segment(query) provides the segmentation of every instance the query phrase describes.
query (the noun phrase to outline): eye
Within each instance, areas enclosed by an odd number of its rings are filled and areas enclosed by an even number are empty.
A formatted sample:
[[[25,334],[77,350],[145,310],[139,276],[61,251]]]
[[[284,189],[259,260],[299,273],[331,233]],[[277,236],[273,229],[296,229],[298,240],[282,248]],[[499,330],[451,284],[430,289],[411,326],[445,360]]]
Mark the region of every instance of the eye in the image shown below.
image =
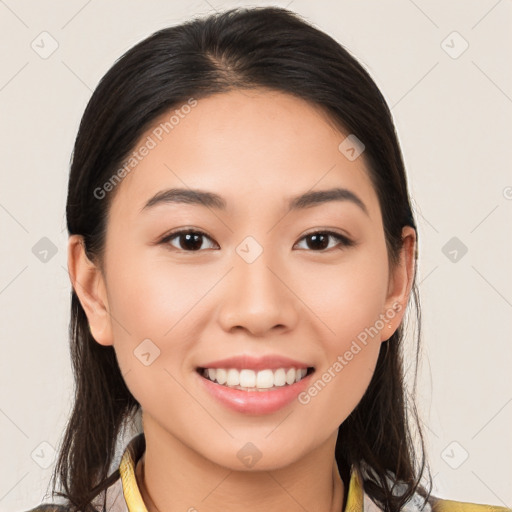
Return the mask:
[[[164,244],[168,244],[177,249],[187,252],[199,252],[203,247],[203,243],[205,239],[213,241],[207,234],[199,230],[187,229],[183,229],[169,234],[162,239],[160,243]],[[338,246],[345,247],[353,246],[355,243],[344,235],[331,231],[317,231],[308,234],[298,241],[306,240],[306,249],[314,250],[314,252],[321,252]],[[177,240],[177,246],[170,242]],[[330,244],[334,239],[338,243]]]
[[[161,240],[161,244],[169,244],[179,250],[183,250],[187,252],[196,252],[201,249],[204,239],[205,238],[211,241],[212,239],[202,231],[187,229],[185,230],[176,231],[168,235]],[[175,246],[170,242],[175,239],[178,239],[178,247]]]
[[[338,246],[339,248],[353,246],[354,242],[345,236],[335,232],[329,231],[318,231],[307,234],[301,240],[306,240],[306,248],[312,249],[316,252],[321,252],[334,247]],[[329,242],[330,238],[332,240],[337,240],[337,243],[331,245]]]

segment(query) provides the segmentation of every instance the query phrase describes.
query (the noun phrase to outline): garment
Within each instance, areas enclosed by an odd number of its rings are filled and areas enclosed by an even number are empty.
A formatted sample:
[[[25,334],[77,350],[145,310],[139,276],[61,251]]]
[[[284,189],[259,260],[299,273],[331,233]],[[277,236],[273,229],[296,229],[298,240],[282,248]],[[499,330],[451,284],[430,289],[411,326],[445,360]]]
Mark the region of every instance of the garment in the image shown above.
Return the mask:
[[[144,434],[140,433],[129,442],[122,456],[119,467],[120,477],[93,501],[97,509],[106,512],[148,512],[143,501],[135,476],[135,468],[138,461],[143,454],[145,445]],[[504,507],[441,499],[434,497],[425,505],[421,495],[415,494],[402,509],[403,512],[512,512],[512,509]],[[364,479],[356,467],[352,466],[350,474],[348,493],[343,512],[383,512],[364,491]],[[41,505],[27,512],[67,512],[67,508],[62,505]],[[103,501],[107,502],[103,510]],[[398,489],[400,493],[403,489]]]

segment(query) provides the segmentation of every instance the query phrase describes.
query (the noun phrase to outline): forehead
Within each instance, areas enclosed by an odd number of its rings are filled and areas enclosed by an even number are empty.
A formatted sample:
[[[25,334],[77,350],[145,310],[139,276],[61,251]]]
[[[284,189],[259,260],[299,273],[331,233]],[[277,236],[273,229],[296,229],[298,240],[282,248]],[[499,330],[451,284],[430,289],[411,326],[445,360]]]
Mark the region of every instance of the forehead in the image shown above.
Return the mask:
[[[367,172],[363,157],[350,161],[338,147],[349,134],[341,132],[321,108],[295,96],[279,91],[258,90],[236,90],[199,99],[192,107],[177,106],[158,117],[140,139],[134,150],[138,160],[118,186],[111,209],[111,218],[120,215],[126,218],[139,214],[147,200],[162,189],[179,187],[214,191],[226,198],[229,211],[234,212],[243,207],[261,207],[266,204],[282,208],[287,204],[286,198],[312,190],[342,186],[356,193],[366,203],[370,216],[377,215],[377,199]]]

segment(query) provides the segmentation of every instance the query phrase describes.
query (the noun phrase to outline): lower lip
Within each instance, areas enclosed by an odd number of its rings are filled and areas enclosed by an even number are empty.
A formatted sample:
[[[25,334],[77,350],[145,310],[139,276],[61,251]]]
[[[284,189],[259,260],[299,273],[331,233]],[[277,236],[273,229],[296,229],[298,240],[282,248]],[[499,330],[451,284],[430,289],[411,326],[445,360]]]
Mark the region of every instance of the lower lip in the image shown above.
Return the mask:
[[[272,388],[266,391],[245,391],[232,388],[216,383],[204,377],[197,370],[196,372],[208,392],[222,404],[235,411],[247,414],[256,414],[254,415],[269,414],[275,412],[289,404],[303,391],[309,386],[313,372],[306,376],[298,382],[273,389]]]

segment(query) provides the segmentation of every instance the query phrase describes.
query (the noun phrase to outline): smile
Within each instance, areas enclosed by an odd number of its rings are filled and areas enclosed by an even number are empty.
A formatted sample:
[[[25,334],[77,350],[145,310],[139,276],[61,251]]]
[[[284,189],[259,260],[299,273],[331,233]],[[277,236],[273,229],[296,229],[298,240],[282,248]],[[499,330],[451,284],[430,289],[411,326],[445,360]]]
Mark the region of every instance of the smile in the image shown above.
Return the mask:
[[[217,368],[197,368],[196,373],[200,380],[203,389],[214,401],[231,410],[239,413],[256,415],[271,414],[296,401],[298,395],[310,385],[314,371],[313,367],[297,369],[290,366],[290,368],[264,369],[257,371],[249,369]]]
[[[223,368],[199,368],[198,370],[202,376],[221,385],[244,391],[266,391],[285,386],[289,386],[301,380],[307,375],[313,371],[313,368],[291,368],[265,369],[257,371],[250,369],[242,369],[240,370],[232,368],[227,369]]]

